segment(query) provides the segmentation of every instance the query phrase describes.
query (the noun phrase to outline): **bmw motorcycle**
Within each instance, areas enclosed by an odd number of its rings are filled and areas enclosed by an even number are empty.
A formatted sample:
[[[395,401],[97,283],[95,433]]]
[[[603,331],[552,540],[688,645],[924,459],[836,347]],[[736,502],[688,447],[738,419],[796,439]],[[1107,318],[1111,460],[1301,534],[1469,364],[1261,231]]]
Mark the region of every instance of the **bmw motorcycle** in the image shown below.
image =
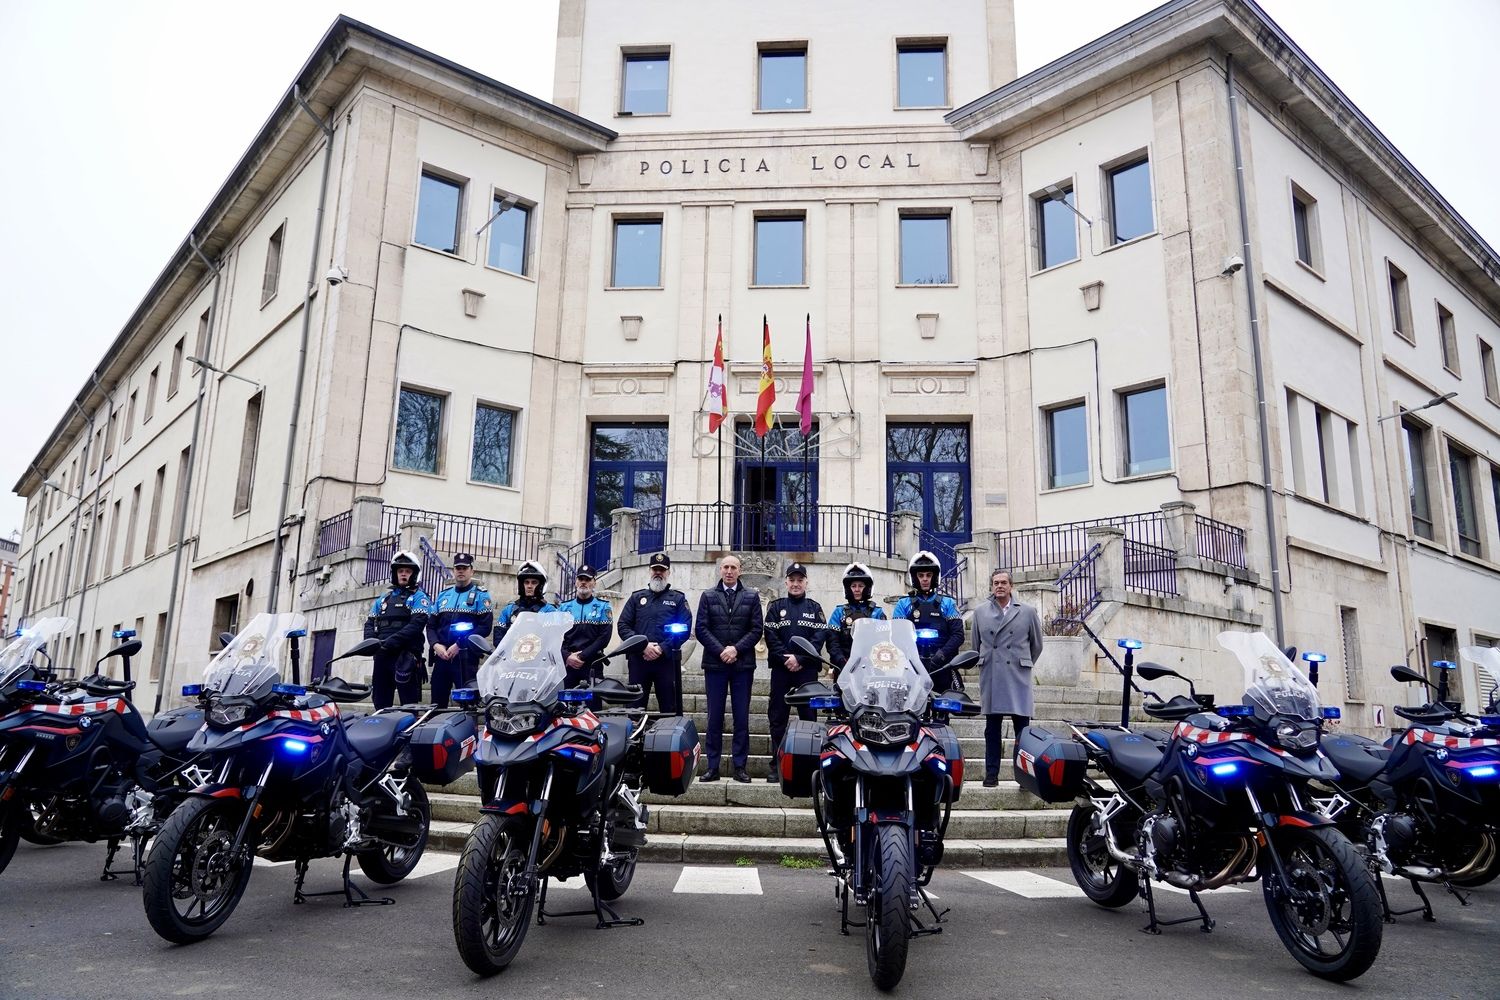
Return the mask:
[[[1186,677],[1156,664],[1132,664],[1138,640],[1119,640],[1127,652],[1123,666],[1099,643],[1125,677],[1122,725],[1071,724],[1072,739],[1033,726],[1024,730],[1015,756],[1018,782],[1050,802],[1077,800],[1067,827],[1066,849],[1075,879],[1088,897],[1103,907],[1120,907],[1139,895],[1146,903],[1151,934],[1164,925],[1200,921],[1204,933],[1214,926],[1197,894],[1227,884],[1261,880],[1267,912],[1280,940],[1295,959],[1316,976],[1336,981],[1350,981],[1368,970],[1378,955],[1382,934],[1380,899],[1355,847],[1314,804],[1310,782],[1337,780],[1338,772],[1320,748],[1324,719],[1338,718],[1338,709],[1320,707],[1315,688],[1264,634],[1225,631],[1217,641],[1240,660],[1245,676],[1244,703],[1215,707],[1213,695],[1199,695]],[[1170,676],[1188,682],[1189,694],[1164,699],[1146,690],[1144,708],[1151,717],[1176,724],[1169,734],[1131,730],[1127,724],[1133,671],[1147,681]],[[1152,891],[1153,880],[1187,890],[1199,915],[1175,920],[1158,919]]]
[[[123,841],[130,840],[134,862],[129,872],[139,885],[144,846],[179,801],[187,786],[201,778],[186,747],[195,724],[169,712],[147,724],[131,700],[130,658],[142,649],[133,631],[116,631],[113,637],[125,640],[98,662],[121,657],[124,677],[118,680],[96,672],[81,679],[59,679],[62,669],[52,663],[46,646],[75,627],[72,619],[51,617],[23,630],[0,654],[0,872],[9,864],[19,838],[42,846],[70,841],[107,842],[107,853],[101,880],[113,880],[123,873],[110,868]]]
[[[1448,698],[1448,672],[1454,664],[1438,662],[1439,682],[1434,686],[1422,674],[1400,665],[1390,668],[1395,679],[1433,688],[1434,700],[1418,707],[1394,707],[1393,712],[1408,722],[1408,727],[1383,743],[1348,733],[1324,740],[1324,749],[1339,770],[1339,777],[1326,783],[1326,796],[1317,803],[1363,849],[1381,895],[1387,922],[1400,915],[1419,912],[1427,922],[1436,919],[1422,884],[1439,884],[1467,906],[1466,889],[1486,884],[1500,874],[1500,711],[1492,698],[1487,714],[1478,718],[1461,713]],[[1391,910],[1381,875],[1390,874],[1408,880],[1422,905],[1408,909]],[[1460,652],[1500,683],[1500,650],[1466,647]]]
[[[427,844],[430,811],[426,791],[412,771],[409,746],[420,715],[403,708],[341,719],[339,704],[365,699],[370,688],[333,678],[305,687],[297,683],[305,624],[300,614],[260,614],[211,661],[201,683],[183,687],[205,719],[187,749],[201,756],[212,779],[191,790],[160,831],[146,860],[143,899],[150,926],[165,940],[186,944],[208,937],[229,918],[245,892],[255,857],[296,862],[295,904],[315,896],[343,895],[345,906],[392,903],[388,898],[370,898],[350,881],[350,865],[356,859],[367,878],[383,886],[401,881],[415,868]],[[310,858],[344,856],[343,889],[325,893],[302,891]],[[379,643],[368,639],[343,655],[369,655]],[[421,722],[436,714],[430,709],[420,713]]]
[[[454,703],[468,705],[483,729],[475,757],[482,811],[464,847],[453,890],[453,931],[464,965],[479,975],[494,975],[515,960],[536,909],[540,926],[548,917],[593,916],[598,928],[642,924],[640,919],[621,919],[610,904],[624,895],[632,882],[639,850],[645,845],[649,810],[638,798],[642,785],[667,794],[683,794],[692,782],[698,758],[698,736],[690,719],[666,717],[651,725],[649,714],[637,708],[595,712],[594,706],[627,705],[640,698],[640,688],[604,678],[585,688],[568,689],[561,641],[575,622],[568,614],[527,612],[519,614],[497,648],[476,635],[468,641],[489,655],[478,671],[477,688],[454,691]],[[592,899],[589,909],[565,913],[546,912],[548,880],[567,880],[581,874]],[[603,656],[607,660],[646,642],[638,635]]]
[[[843,934],[863,925],[869,974],[878,989],[893,990],[903,977],[911,938],[941,932],[942,918],[925,890],[942,855],[945,831],[962,782],[963,758],[956,739],[945,724],[952,715],[979,715],[980,707],[959,690],[934,695],[931,678],[922,667],[912,621],[861,619],[854,624],[849,662],[837,677],[837,691],[817,683],[803,685],[785,696],[788,706],[807,706],[827,713],[832,723],[825,731],[811,723],[792,724],[779,755],[783,792],[812,796],[814,813],[831,863]],[[956,670],[972,666],[980,657],[972,651],[957,655],[950,665]],[[803,638],[792,639],[802,653],[817,656],[817,650]],[[851,906],[864,909],[863,922],[849,919]],[[933,923],[926,926],[916,914],[925,905]]]

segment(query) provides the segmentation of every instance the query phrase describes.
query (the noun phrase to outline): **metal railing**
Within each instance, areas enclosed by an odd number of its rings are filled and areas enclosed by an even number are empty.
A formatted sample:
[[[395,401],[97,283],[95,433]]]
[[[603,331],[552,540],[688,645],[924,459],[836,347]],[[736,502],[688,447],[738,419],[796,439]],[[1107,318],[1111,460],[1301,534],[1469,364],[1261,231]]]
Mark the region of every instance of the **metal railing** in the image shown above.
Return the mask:
[[[1123,528],[1127,539],[1165,547],[1166,537],[1165,516],[1159,511],[1127,515],[995,532],[999,566],[1018,572],[1054,566],[1072,565],[1090,550],[1087,531],[1095,527],[1107,526]]]
[[[1059,619],[1069,619],[1086,620],[1100,603],[1100,593],[1097,581],[1097,562],[1103,547],[1096,542],[1067,569],[1057,581],[1059,596],[1058,612],[1053,619],[1054,624]],[[1069,634],[1062,630],[1057,634]]]
[[[1196,552],[1202,558],[1240,569],[1247,569],[1244,529],[1233,525],[1199,515],[1196,519]]]
[[[1178,596],[1177,557],[1175,550],[1126,538],[1123,548],[1125,588],[1141,593],[1162,596]]]
[[[940,563],[944,568],[941,574],[937,588],[938,592],[951,598],[962,607],[965,600],[964,575],[968,567],[967,557],[959,557],[954,547],[924,529],[919,529],[918,542],[921,548],[931,552],[938,557]]]
[[[400,534],[392,534],[366,543],[365,581],[366,586],[390,581],[390,562],[399,547]]]
[[[453,577],[453,573],[440,554],[435,550],[426,537],[420,537],[419,542],[419,555],[421,562],[421,571],[420,580],[423,588],[430,597],[436,598],[439,592],[446,587]]]
[[[414,522],[433,524],[432,543],[439,551],[453,552],[464,551],[481,558],[517,562],[526,559],[540,559],[541,543],[551,538],[548,529],[536,526],[409,508],[385,506],[382,512],[382,530],[388,533],[398,533],[403,523]]]
[[[846,551],[890,556],[892,549],[892,524],[888,512],[843,505],[814,505],[769,503],[739,503],[673,504],[641,512],[639,554],[659,548],[756,551]]]
[[[319,522],[317,541],[317,553],[319,557],[325,556],[341,551],[349,546],[351,539],[353,510],[349,510]]]
[[[608,553],[607,543],[613,531],[612,527],[604,527],[566,549],[557,553],[556,559],[557,563],[558,579],[556,590],[561,601],[571,600],[576,594],[576,581],[574,575],[578,566],[589,562],[588,554],[592,548]],[[612,562],[611,558],[592,564],[593,571],[600,574],[606,572]]]

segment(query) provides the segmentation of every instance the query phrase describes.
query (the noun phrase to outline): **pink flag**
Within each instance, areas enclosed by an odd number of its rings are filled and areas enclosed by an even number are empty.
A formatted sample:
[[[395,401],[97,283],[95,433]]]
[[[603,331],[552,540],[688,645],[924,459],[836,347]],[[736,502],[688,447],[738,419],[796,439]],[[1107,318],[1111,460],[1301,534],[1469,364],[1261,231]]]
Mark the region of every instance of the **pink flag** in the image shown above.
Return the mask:
[[[810,314],[807,314],[807,321],[803,370],[797,405],[797,409],[800,415],[800,430],[804,438],[811,434],[813,413],[812,404],[814,382],[810,322]]]

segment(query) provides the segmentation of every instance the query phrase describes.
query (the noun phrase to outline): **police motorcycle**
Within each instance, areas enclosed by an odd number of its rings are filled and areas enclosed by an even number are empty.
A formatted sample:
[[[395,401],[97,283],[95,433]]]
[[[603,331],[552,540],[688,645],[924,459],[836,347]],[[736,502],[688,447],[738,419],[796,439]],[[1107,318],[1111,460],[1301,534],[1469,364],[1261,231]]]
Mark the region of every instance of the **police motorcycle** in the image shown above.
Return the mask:
[[[1015,759],[1017,782],[1048,802],[1076,801],[1067,829],[1067,853],[1075,880],[1093,902],[1114,909],[1140,895],[1148,908],[1150,934],[1166,925],[1199,921],[1205,934],[1214,928],[1198,893],[1230,884],[1260,880],[1270,921],[1284,947],[1312,974],[1335,981],[1350,981],[1371,968],[1383,937],[1379,896],[1353,844],[1315,806],[1310,781],[1336,779],[1339,772],[1319,748],[1324,720],[1338,717],[1338,709],[1320,707],[1315,687],[1263,633],[1224,632],[1217,639],[1243,666],[1245,681],[1244,703],[1216,707],[1212,694],[1199,694],[1187,677],[1153,663],[1133,664],[1140,641],[1122,638],[1123,666],[1089,629],[1088,633],[1125,677],[1120,726],[1070,722],[1071,738],[1032,725],[1021,732]],[[1158,918],[1151,887],[1155,880],[1188,892],[1198,915],[1169,921]],[[1130,690],[1142,690],[1146,713],[1175,725],[1169,734],[1129,728]],[[1166,699],[1135,686],[1133,674],[1150,681],[1172,676],[1188,683],[1189,693]]]
[[[300,685],[300,639],[307,634],[301,614],[260,614],[208,664],[201,683],[184,686],[183,695],[194,699],[205,720],[189,744],[189,751],[203,754],[212,779],[193,789],[159,832],[146,862],[143,902],[151,927],[166,940],[186,944],[207,938],[228,919],[245,892],[255,858],[295,862],[294,904],[316,896],[343,896],[345,906],[392,903],[389,898],[371,898],[350,881],[353,860],[371,881],[385,886],[401,881],[416,867],[427,844],[431,808],[422,781],[443,783],[457,776],[456,761],[465,756],[451,734],[418,742],[449,719],[430,707],[390,709],[365,716],[341,717],[339,705],[366,699],[371,688],[332,677],[308,686]],[[302,891],[310,858],[344,856],[343,889],[317,893]],[[379,640],[365,640],[340,656],[373,655]],[[447,774],[429,772],[439,751]]]
[[[59,677],[66,668],[53,663],[47,645],[76,627],[72,618],[49,618],[23,629],[0,654],[0,872],[9,864],[19,838],[44,846],[69,841],[106,842],[107,854],[100,880],[110,881],[125,873],[111,868],[122,841],[131,841],[134,863],[129,872],[139,882],[144,847],[191,784],[202,778],[185,746],[196,726],[169,712],[147,723],[131,699],[130,659],[142,649],[132,629],[113,632],[122,642],[100,659],[93,674],[80,679]],[[123,661],[123,680],[100,674],[98,667],[117,656]]]
[[[904,975],[910,938],[940,932],[942,919],[925,890],[942,855],[946,829],[963,781],[963,758],[956,735],[946,724],[952,715],[977,716],[981,707],[960,691],[934,693],[931,678],[921,664],[913,621],[869,618],[854,622],[849,660],[836,680],[837,690],[815,681],[786,694],[787,705],[826,711],[833,724],[793,721],[781,748],[779,771],[784,795],[812,797],[813,811],[832,867],[842,935],[861,925],[865,930],[867,967],[877,989],[893,990]],[[972,651],[957,655],[948,666],[956,670],[972,666],[980,657]],[[802,653],[818,655],[812,644],[799,637],[792,640]],[[924,905],[932,916],[932,926],[925,925],[916,913]],[[864,908],[864,921],[850,920],[850,906]]]
[[[1454,664],[1438,660],[1438,684],[1402,664],[1390,668],[1393,678],[1433,688],[1434,700],[1417,707],[1396,707],[1392,710],[1409,725],[1383,744],[1351,733],[1325,738],[1323,748],[1340,772],[1338,777],[1325,783],[1326,796],[1316,801],[1353,842],[1361,846],[1380,893],[1387,922],[1400,915],[1420,912],[1426,922],[1436,919],[1422,884],[1440,884],[1464,905],[1469,904],[1465,890],[1486,884],[1500,874],[1500,711],[1493,698],[1484,716],[1464,715],[1448,697],[1448,676]],[[1381,874],[1407,879],[1422,905],[1408,909],[1391,910]],[[1500,650],[1466,647],[1460,652],[1500,683]]]
[[[453,919],[455,943],[466,966],[481,976],[505,970],[519,952],[535,908],[539,926],[549,917],[593,916],[598,928],[642,924],[640,919],[621,919],[610,904],[629,890],[648,823],[648,807],[638,800],[642,785],[659,794],[683,795],[691,785],[699,756],[699,740],[692,721],[681,717],[656,719],[640,708],[595,712],[593,706],[623,706],[638,700],[642,690],[607,677],[588,687],[568,689],[561,642],[574,623],[571,614],[524,612],[516,616],[498,647],[475,635],[468,642],[488,654],[478,673],[478,688],[454,691],[455,702],[468,705],[483,729],[476,758],[482,813],[466,841],[454,884]],[[582,876],[591,896],[590,908],[563,914],[546,911],[547,881]],[[619,657],[647,641],[636,635],[601,658]]]

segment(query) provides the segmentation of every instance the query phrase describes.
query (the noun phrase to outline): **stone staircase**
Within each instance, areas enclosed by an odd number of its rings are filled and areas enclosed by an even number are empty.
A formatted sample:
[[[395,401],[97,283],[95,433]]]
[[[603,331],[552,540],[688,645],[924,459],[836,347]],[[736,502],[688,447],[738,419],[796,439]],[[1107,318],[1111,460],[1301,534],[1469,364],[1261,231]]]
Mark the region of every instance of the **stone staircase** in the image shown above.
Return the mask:
[[[739,862],[776,863],[789,859],[816,861],[824,856],[809,799],[784,797],[778,784],[765,781],[771,761],[766,711],[770,679],[758,675],[753,690],[750,725],[749,785],[729,778],[730,732],[724,735],[723,779],[716,783],[695,782],[688,794],[679,798],[645,795],[650,807],[648,843],[641,853],[642,860],[730,864]],[[1023,791],[1014,780],[1012,767],[1013,741],[1007,738],[998,788],[983,788],[984,719],[957,719],[952,722],[965,756],[965,786],[949,822],[943,865],[953,867],[1012,867],[1066,864],[1064,838],[1069,807],[1056,808]],[[430,848],[459,852],[478,814],[477,778],[472,771],[450,786],[429,788],[433,814]],[[1035,724],[1064,728],[1065,721],[1118,721],[1118,693],[1088,689],[1038,687]],[[706,727],[706,707],[701,670],[684,674],[684,709],[702,734]],[[1137,710],[1133,722],[1150,721]]]

